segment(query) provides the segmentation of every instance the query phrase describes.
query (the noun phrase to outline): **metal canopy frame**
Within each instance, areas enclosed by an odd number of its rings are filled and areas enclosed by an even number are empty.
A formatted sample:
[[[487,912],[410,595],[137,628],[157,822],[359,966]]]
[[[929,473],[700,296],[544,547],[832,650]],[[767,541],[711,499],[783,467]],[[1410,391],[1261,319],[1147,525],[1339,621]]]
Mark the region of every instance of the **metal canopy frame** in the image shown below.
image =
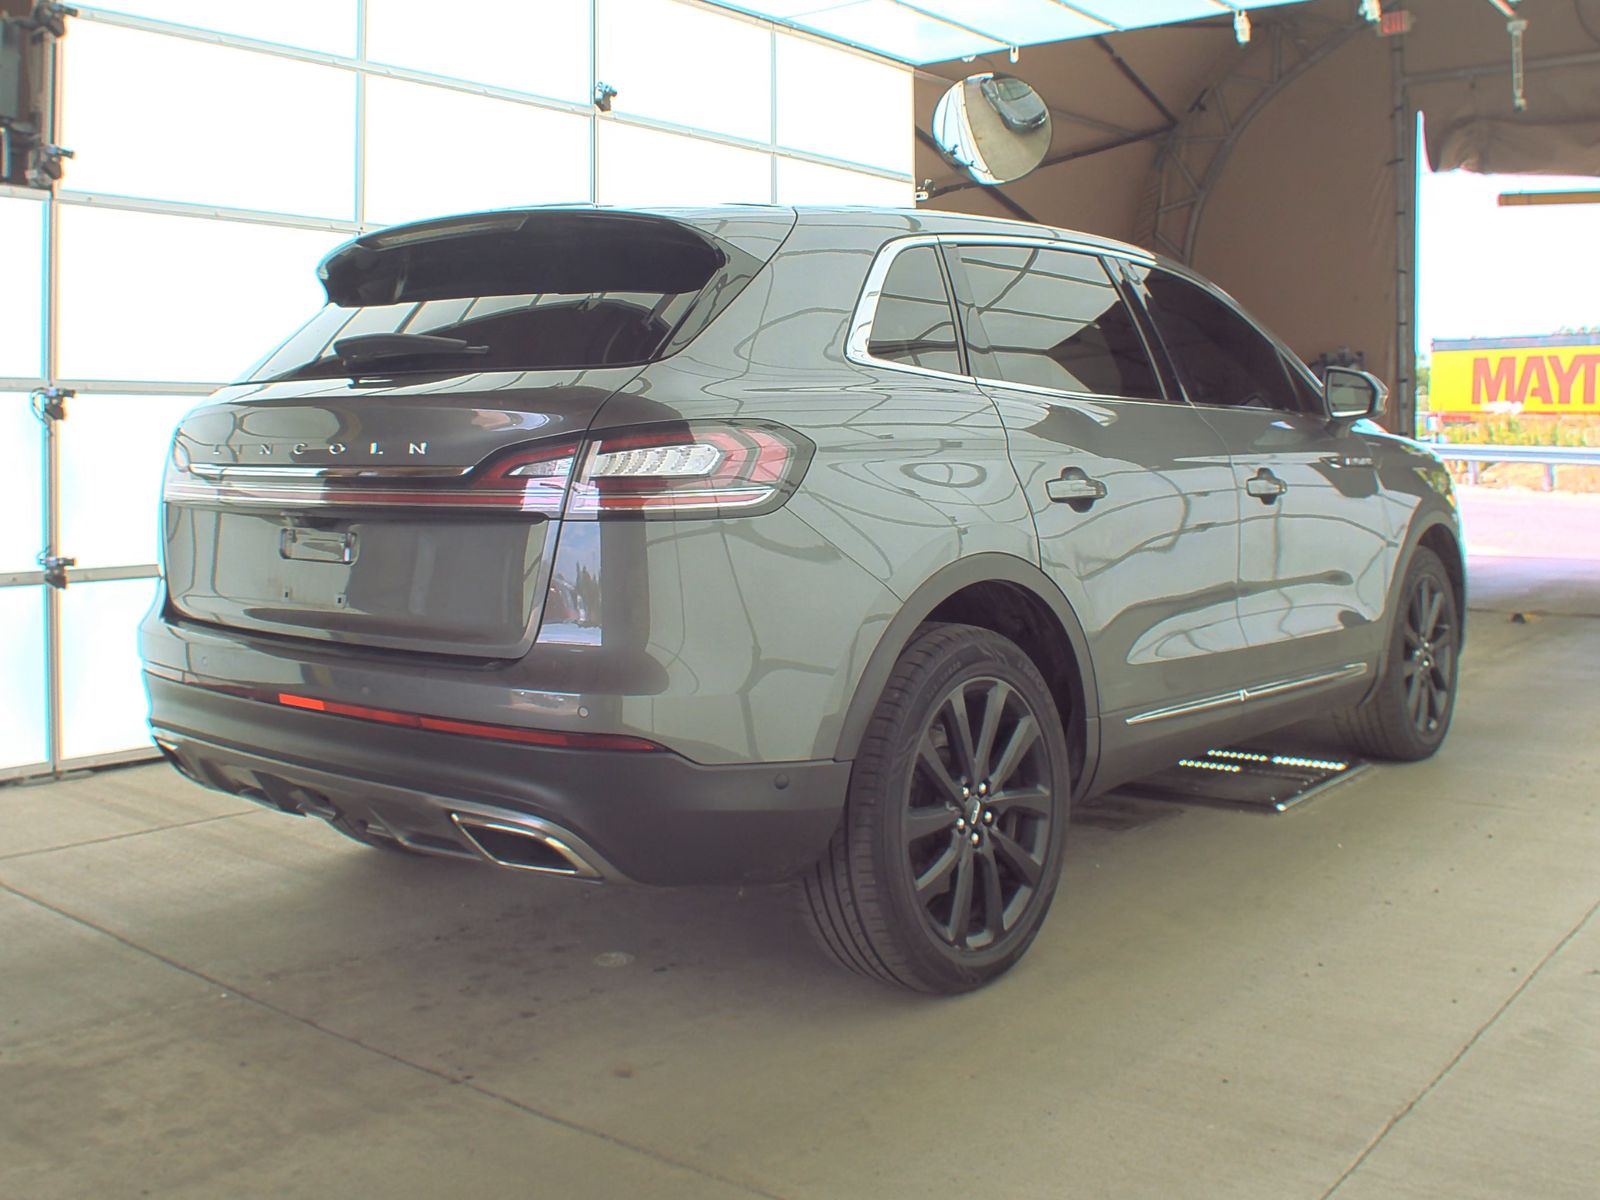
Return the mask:
[[[1204,210],[1240,138],[1263,109],[1288,86],[1370,26],[1364,21],[1333,23],[1303,14],[1296,18],[1262,23],[1262,34],[1240,49],[1214,81],[1206,86],[1168,137],[1157,158],[1154,202],[1140,215],[1138,240],[1185,264],[1192,263]]]

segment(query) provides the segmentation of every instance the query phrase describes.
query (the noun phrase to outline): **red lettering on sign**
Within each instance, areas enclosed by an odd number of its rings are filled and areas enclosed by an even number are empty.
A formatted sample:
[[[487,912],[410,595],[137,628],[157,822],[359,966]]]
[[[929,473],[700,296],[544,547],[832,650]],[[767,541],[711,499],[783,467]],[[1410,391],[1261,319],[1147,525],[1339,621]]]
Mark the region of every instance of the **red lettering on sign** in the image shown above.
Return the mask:
[[[1471,397],[1471,404],[1482,405],[1503,400],[1520,399],[1520,391],[1517,387],[1515,358],[1502,355],[1491,371],[1489,355],[1481,355],[1474,358]],[[1514,391],[1518,392],[1516,396],[1510,395]]]
[[[1573,401],[1573,385],[1584,366],[1584,356],[1573,355],[1569,366],[1563,367],[1560,356],[1555,354],[1547,355],[1550,371],[1556,383],[1555,403],[1570,405]]]
[[[1525,361],[1516,398],[1519,403],[1549,405],[1553,402],[1548,371],[1544,356],[1533,356]]]

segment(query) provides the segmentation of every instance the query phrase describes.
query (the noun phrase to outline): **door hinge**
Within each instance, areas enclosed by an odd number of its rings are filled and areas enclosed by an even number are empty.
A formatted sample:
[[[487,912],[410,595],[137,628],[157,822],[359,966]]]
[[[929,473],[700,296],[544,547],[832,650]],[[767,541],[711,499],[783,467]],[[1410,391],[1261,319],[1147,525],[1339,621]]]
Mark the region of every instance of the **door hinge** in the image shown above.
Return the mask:
[[[43,582],[48,586],[64,591],[68,585],[67,570],[77,564],[74,557],[48,556],[41,554],[37,560],[43,571]]]
[[[66,419],[66,400],[75,397],[76,391],[70,388],[44,387],[33,390],[31,394],[32,405],[35,416],[42,422],[58,422]]]

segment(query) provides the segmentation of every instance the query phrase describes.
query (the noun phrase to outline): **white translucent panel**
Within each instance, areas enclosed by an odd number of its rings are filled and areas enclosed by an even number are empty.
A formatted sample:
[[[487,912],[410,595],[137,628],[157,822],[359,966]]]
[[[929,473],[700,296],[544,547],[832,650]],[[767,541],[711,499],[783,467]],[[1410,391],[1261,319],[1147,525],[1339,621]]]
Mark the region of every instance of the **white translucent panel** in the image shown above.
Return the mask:
[[[357,0],[99,0],[93,7],[199,28],[350,56],[355,50]],[[80,21],[72,24],[73,37],[90,22]]]
[[[37,570],[36,557],[44,543],[42,520],[42,427],[34,415],[27,394],[0,393],[0,573]]]
[[[1228,10],[1266,8],[1301,0],[905,0],[711,0],[747,12],[776,19],[912,63],[928,63],[994,52],[1008,45],[1023,45],[1103,34],[1115,28],[1129,29],[1227,14]]]
[[[44,612],[44,586],[0,588],[0,770],[43,762],[48,758],[45,714],[47,709]]]
[[[61,596],[62,754],[68,759],[135,749],[151,744],[147,724],[147,702],[137,644],[137,626],[152,605],[158,583],[154,579],[72,583]]]
[[[367,176],[366,217],[371,223],[386,224],[458,212],[557,202],[586,202],[589,198],[589,119],[507,100],[486,98],[449,89],[375,77],[368,84]]]
[[[326,299],[314,271],[322,257],[345,238],[338,234],[211,219],[157,215],[64,205],[60,211],[60,373],[63,378],[218,382],[230,380],[319,309]]]
[[[1003,50],[1006,46],[996,39],[977,34],[903,6],[894,0],[856,0],[806,15],[800,22],[807,28],[913,63],[926,63]]]
[[[70,419],[61,429],[61,513],[60,538],[62,552],[75,558],[79,568],[149,564],[158,560],[159,507],[163,475],[172,433],[181,415],[202,399],[198,397],[81,394],[72,401]]]
[[[596,78],[618,89],[612,110],[766,142],[771,137],[771,28],[671,0],[597,0]]]
[[[777,197],[779,203],[801,205],[868,205],[894,207],[913,207],[914,189],[910,180],[896,180],[779,156],[778,160]]]
[[[917,0],[916,7],[933,16],[948,18],[1005,43],[1019,45],[1110,33],[1115,26],[1065,7],[1053,0],[984,0],[980,7],[967,0]],[[1161,0],[1141,0],[1136,6],[1120,0],[1119,6],[1127,17],[1137,16],[1143,24],[1145,9],[1159,6]],[[1192,6],[1196,0],[1179,0]]]
[[[1215,0],[1139,0],[1136,5],[1123,0],[1073,0],[1073,7],[1084,12],[1125,28],[1149,26],[1213,16],[1218,12]],[[1226,7],[1233,9],[1249,9],[1273,7],[1281,4],[1294,3],[1298,0],[1226,0]]]
[[[912,72],[906,68],[788,34],[779,34],[777,48],[777,140],[782,146],[911,174],[913,169]]]
[[[103,192],[346,219],[354,218],[355,73],[286,59],[272,55],[215,46],[177,37],[79,21],[64,42],[63,143],[75,150],[63,180],[72,191]]]
[[[701,139],[606,122],[601,124],[598,166],[599,203],[622,206],[710,205],[743,202],[766,203],[771,202],[771,154],[733,147]]]
[[[3,284],[0,288],[0,377],[38,378],[42,371],[43,251],[45,204],[36,201],[0,197],[0,268],[3,272]]]
[[[367,57],[372,60],[555,98],[585,102],[589,97],[590,0],[453,0],[447,5],[435,0],[367,0]]]

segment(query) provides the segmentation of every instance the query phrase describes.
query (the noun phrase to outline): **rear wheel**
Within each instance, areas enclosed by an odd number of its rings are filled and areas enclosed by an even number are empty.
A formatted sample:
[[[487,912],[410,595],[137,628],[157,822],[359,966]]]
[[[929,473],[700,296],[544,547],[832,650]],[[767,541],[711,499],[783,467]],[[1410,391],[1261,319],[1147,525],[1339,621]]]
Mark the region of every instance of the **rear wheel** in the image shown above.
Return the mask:
[[[1448,733],[1456,695],[1461,626],[1453,586],[1438,555],[1426,548],[1418,548],[1409,564],[1401,592],[1401,605],[1391,630],[1382,675],[1373,693],[1364,703],[1335,717],[1340,733],[1352,747],[1372,757],[1411,762],[1432,756]]]
[[[1048,686],[1030,659],[1014,643],[990,631],[966,625],[926,625],[903,652],[878,704],[853,769],[844,820],[820,862],[802,879],[805,912],[823,945],[848,967],[869,976],[924,992],[956,993],[982,986],[1014,965],[1034,938],[1055,893],[1067,823],[1071,774],[1067,742]]]

